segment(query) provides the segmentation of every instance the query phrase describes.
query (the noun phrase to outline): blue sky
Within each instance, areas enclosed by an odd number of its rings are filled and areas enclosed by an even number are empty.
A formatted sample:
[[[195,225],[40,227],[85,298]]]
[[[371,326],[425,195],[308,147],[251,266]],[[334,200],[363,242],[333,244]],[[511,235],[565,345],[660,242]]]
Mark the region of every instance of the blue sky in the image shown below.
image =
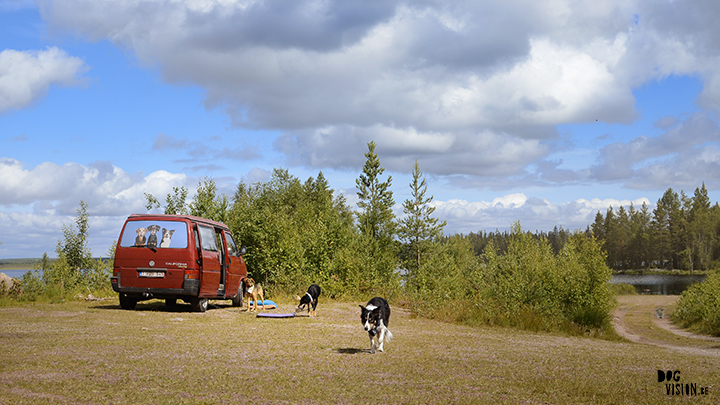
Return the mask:
[[[409,193],[410,171],[416,158],[426,177],[439,217],[447,221],[446,233],[507,229],[515,220],[529,230],[584,229],[607,206],[654,204],[668,187],[690,194],[705,181],[712,201],[717,201],[720,173],[718,113],[720,90],[718,7],[711,1],[609,1],[598,4],[574,1],[412,2],[213,0],[202,1],[100,0],[3,0],[0,9],[0,258],[52,256],[64,224],[72,224],[80,199],[87,201],[91,215],[90,248],[95,255],[105,254],[128,214],[145,211],[143,195],[150,192],[161,199],[177,185],[194,191],[200,179],[211,176],[227,195],[241,182],[266,181],[274,168],[285,168],[303,180],[322,171],[334,189],[355,206],[355,181],[361,170],[368,142],[374,140],[386,174],[392,175],[397,215]]]

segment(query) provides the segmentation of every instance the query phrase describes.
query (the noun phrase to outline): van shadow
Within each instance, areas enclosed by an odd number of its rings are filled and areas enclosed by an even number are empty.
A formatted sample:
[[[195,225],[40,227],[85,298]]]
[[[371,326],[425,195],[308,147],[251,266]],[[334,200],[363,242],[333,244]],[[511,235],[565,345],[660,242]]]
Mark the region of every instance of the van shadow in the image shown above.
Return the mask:
[[[190,304],[178,302],[176,305],[167,305],[163,302],[158,301],[154,302],[138,302],[132,311],[139,312],[156,312],[179,313],[194,313]],[[209,304],[207,311],[223,310],[241,313],[248,312],[240,308],[229,305],[223,305]],[[101,305],[92,306],[93,309],[116,310],[126,311],[118,304],[99,304]]]

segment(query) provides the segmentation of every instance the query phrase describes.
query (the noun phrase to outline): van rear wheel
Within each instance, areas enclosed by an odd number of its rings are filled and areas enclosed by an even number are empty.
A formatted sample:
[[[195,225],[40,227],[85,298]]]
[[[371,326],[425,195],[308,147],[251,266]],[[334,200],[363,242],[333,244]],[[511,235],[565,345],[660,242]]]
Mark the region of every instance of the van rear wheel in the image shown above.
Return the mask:
[[[133,298],[132,298],[126,294],[120,293],[122,294],[119,294],[120,307],[126,310],[134,310],[136,306],[137,302],[137,300]]]
[[[207,310],[208,306],[208,299],[206,298],[192,297],[191,300],[191,307],[193,312],[204,312]]]

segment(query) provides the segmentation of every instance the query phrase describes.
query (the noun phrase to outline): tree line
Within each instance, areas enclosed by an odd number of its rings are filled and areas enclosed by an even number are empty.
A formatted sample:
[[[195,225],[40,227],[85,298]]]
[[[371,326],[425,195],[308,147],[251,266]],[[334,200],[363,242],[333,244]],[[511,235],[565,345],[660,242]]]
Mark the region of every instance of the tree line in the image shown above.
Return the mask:
[[[314,282],[321,285],[325,296],[337,299],[365,299],[378,294],[423,316],[474,324],[495,324],[538,330],[602,331],[609,326],[610,294],[608,283],[611,273],[599,244],[586,232],[572,232],[558,228],[547,234],[525,232],[517,222],[509,232],[442,236],[446,223],[433,216],[432,196],[418,162],[413,164],[410,197],[402,203],[403,217],[397,218],[394,213],[393,178],[385,175],[374,142],[370,142],[357,182],[358,209],[353,210],[342,195],[336,195],[322,172],[303,181],[285,169],[275,169],[268,181],[251,184],[239,183],[232,195],[221,194],[212,178],[201,179],[191,199],[187,187],[175,187],[161,200],[151,194],[145,193],[147,210],[172,214],[189,214],[227,223],[238,241],[247,247],[245,258],[249,274],[272,294],[291,296]],[[58,259],[50,263],[46,253],[35,271],[26,274],[21,282],[26,290],[19,300],[65,299],[81,292],[112,293],[109,281],[115,244],[110,247],[110,260],[93,260],[87,245],[88,225],[87,205],[81,201],[75,226],[66,226],[56,249]]]
[[[669,187],[659,199],[652,212],[644,202],[638,210],[632,203],[627,210],[623,205],[617,208],[609,207],[604,215],[599,211],[589,229],[607,253],[607,265],[617,271],[632,269],[675,269],[691,271],[706,270],[716,267],[720,258],[720,207],[717,202],[712,206],[704,183],[695,189],[693,196],[688,196],[682,191],[678,193]]]
[[[303,181],[285,169],[274,169],[268,181],[251,184],[239,183],[232,196],[220,194],[212,178],[201,179],[191,201],[187,204],[188,189],[179,186],[166,196],[164,204],[155,196],[146,193],[147,209],[172,214],[189,214],[225,222],[239,241],[247,247],[246,262],[249,274],[275,292],[295,293],[311,283],[321,284],[324,295],[338,299],[357,299],[378,294],[402,303],[424,316],[458,320],[465,323],[496,324],[535,329],[567,328],[572,325],[601,329],[608,326],[610,294],[607,283],[611,276],[599,245],[586,233],[555,228],[552,232],[531,234],[522,230],[519,223],[513,224],[512,230],[501,234],[442,235],[446,222],[434,217],[433,199],[417,160],[413,166],[409,198],[402,203],[404,217],[397,219],[392,210],[394,204],[392,176],[385,176],[374,142],[369,142],[365,162],[356,181],[358,202],[354,211],[342,195],[335,195],[322,172]]]

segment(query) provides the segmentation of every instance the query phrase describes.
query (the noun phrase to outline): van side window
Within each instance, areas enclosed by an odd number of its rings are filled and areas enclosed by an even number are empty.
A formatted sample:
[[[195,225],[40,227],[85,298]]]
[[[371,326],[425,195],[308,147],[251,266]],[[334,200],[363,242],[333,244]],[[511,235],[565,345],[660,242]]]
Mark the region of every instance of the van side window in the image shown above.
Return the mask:
[[[225,238],[227,242],[229,254],[230,256],[239,257],[239,252],[237,247],[230,233],[226,232],[224,232]]]
[[[218,250],[216,239],[215,232],[213,228],[202,226],[198,227],[200,234],[202,249],[206,251],[210,251],[217,252]]]

